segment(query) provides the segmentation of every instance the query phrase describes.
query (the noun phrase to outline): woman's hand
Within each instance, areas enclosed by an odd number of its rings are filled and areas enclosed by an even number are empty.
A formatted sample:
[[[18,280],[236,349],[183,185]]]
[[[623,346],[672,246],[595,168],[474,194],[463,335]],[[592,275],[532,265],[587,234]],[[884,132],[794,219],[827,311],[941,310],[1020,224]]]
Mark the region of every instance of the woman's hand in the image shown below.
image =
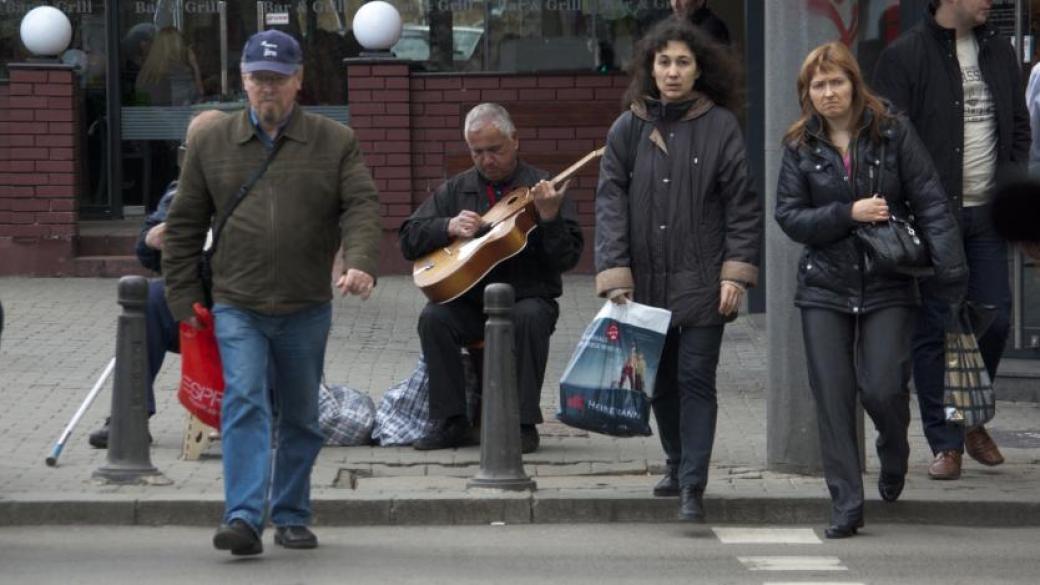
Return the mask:
[[[887,203],[883,197],[875,196],[858,200],[852,205],[852,217],[855,221],[867,223],[886,221],[889,219],[889,211]]]
[[[608,299],[616,304],[622,305],[632,300],[632,288],[621,287],[623,288],[617,288],[610,290],[607,294]]]
[[[737,311],[743,296],[746,290],[744,286],[733,281],[725,280],[721,283],[720,303],[718,310],[721,315],[730,315]]]

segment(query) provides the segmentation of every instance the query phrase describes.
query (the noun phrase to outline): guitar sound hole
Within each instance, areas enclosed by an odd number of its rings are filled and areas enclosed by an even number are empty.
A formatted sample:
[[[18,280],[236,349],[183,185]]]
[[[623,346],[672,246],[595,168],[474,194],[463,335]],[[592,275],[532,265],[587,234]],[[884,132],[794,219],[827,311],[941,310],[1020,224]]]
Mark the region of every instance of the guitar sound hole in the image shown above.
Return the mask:
[[[510,205],[514,204],[516,202],[518,198],[517,196],[512,196],[514,197],[509,198],[508,203]]]

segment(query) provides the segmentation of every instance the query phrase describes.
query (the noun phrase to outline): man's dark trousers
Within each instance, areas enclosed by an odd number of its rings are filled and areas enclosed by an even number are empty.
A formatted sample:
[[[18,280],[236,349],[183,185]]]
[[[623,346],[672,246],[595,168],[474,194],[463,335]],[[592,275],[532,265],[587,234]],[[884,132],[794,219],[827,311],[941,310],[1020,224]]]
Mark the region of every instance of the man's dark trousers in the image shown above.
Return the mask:
[[[430,414],[435,420],[467,415],[464,371],[460,349],[483,339],[486,317],[480,304],[462,298],[445,304],[428,303],[419,317],[418,332],[429,375],[430,385]],[[513,322],[521,425],[533,425],[543,422],[540,406],[540,398],[549,349],[549,339],[554,330],[559,313],[557,301],[536,297],[530,297],[515,301]]]
[[[979,340],[980,351],[991,380],[995,377],[1000,358],[1004,350],[1010,326],[1011,295],[1006,241],[999,237],[993,228],[990,205],[962,208],[962,232],[965,253],[970,271],[967,299],[981,305],[997,306],[996,317]],[[950,450],[963,451],[964,429],[962,425],[946,424],[942,403],[945,371],[944,354],[945,324],[949,314],[949,301],[938,299],[928,282],[921,287],[923,304],[919,312],[913,340],[913,375],[925,434],[933,453]]]
[[[149,280],[148,298],[146,306],[146,348],[148,360],[147,403],[149,415],[156,413],[154,382],[162,366],[167,351],[179,353],[179,330],[177,322],[173,319],[166,301],[164,279],[158,278]]]

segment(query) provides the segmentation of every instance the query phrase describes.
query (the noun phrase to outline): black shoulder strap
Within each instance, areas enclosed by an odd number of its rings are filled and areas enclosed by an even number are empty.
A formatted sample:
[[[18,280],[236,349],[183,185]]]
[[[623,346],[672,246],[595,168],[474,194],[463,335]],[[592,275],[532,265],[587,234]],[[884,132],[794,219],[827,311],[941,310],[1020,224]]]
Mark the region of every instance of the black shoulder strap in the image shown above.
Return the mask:
[[[216,225],[213,233],[212,244],[210,248],[210,254],[215,253],[220,235],[225,225],[237,207],[248,193],[265,173],[286,139],[278,139],[270,151],[267,157],[261,165],[240,188],[231,204],[223,216]]]

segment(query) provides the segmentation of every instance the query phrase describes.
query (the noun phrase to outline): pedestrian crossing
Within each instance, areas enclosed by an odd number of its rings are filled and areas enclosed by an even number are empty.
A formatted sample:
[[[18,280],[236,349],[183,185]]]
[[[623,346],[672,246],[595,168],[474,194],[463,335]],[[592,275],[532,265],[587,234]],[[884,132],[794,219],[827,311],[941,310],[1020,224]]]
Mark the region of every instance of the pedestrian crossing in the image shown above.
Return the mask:
[[[769,554],[771,555],[737,555],[736,559],[748,572],[774,572],[779,573],[794,572],[828,574],[850,571],[839,556],[795,554],[787,555]],[[782,546],[801,545],[816,546],[824,543],[812,528],[807,528],[713,527],[712,530],[719,542],[725,545],[778,545]],[[848,581],[821,581],[813,579],[801,581],[782,581],[774,580],[764,581],[762,585],[866,585],[862,582]],[[798,552],[803,553],[805,549],[799,548]]]

